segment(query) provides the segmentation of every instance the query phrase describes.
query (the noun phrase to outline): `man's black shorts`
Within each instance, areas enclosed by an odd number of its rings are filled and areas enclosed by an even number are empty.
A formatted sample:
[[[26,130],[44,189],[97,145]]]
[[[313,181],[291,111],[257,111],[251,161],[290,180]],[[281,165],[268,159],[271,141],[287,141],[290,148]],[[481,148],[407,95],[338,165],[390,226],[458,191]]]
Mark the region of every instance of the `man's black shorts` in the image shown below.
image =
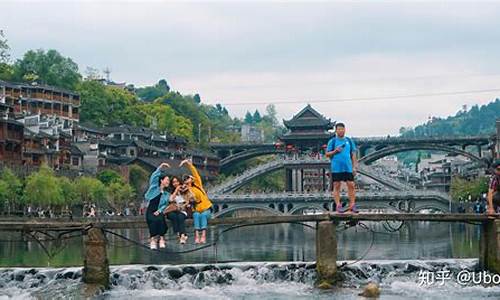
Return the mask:
[[[331,180],[332,182],[336,182],[340,181],[341,182],[354,181],[354,178],[353,173],[349,172],[338,172],[340,173],[333,172],[335,173],[331,173]]]

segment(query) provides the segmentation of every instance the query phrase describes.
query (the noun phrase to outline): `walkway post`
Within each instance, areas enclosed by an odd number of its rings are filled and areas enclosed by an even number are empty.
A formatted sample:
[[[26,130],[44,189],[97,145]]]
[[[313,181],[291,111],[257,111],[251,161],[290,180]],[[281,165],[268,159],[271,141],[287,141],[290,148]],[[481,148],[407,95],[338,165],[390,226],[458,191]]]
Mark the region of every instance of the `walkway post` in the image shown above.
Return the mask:
[[[322,221],[317,223],[316,240],[316,267],[318,275],[318,287],[325,289],[332,288],[337,280],[337,252],[336,229],[336,225],[331,221]]]
[[[483,223],[482,227],[480,245],[480,258],[479,260],[480,266],[483,270],[487,270],[493,273],[500,274],[500,219],[495,219],[493,220],[489,220]]]
[[[84,265],[82,275],[82,281],[87,284],[94,284],[99,285],[105,288],[109,288],[109,275],[110,277],[109,263],[107,258],[105,234],[101,228],[93,227],[89,229],[84,237]]]

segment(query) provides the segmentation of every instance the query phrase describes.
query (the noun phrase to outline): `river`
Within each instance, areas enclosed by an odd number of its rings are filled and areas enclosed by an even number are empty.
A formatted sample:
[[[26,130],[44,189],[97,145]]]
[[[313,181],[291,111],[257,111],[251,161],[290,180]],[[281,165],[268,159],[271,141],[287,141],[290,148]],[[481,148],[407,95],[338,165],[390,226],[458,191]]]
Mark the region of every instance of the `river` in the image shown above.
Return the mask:
[[[210,228],[209,241],[218,241],[216,246],[196,251],[191,239],[187,245],[181,246],[170,236],[166,252],[146,250],[147,231],[140,229],[116,230],[134,243],[109,234],[108,257],[112,267],[112,288],[102,295],[102,299],[134,298],[141,299],[304,299],[331,299],[333,295],[343,299],[358,299],[357,295],[367,282],[377,282],[381,288],[381,299],[500,299],[500,286],[496,284],[459,284],[455,277],[461,271],[477,271],[480,225],[420,222],[405,223],[398,231],[399,223],[374,223],[364,222],[364,226],[338,227],[338,258],[344,279],[340,287],[330,291],[321,291],[314,288],[315,235],[314,224],[283,224],[238,228],[227,231],[222,226]],[[81,287],[82,242],[81,236],[57,242],[49,241],[39,244],[34,241],[24,241],[20,233],[0,233],[0,298],[38,299],[77,298],[76,293]],[[431,284],[421,284],[421,271],[436,273],[444,271],[451,273],[449,280]]]

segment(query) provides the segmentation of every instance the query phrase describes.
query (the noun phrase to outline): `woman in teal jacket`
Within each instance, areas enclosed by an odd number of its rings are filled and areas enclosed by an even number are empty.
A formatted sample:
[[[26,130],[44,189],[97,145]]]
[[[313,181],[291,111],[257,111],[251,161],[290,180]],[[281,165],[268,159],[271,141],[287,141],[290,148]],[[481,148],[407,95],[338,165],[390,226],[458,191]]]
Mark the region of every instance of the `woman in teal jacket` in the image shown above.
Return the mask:
[[[170,186],[170,179],[166,174],[162,172],[162,169],[171,167],[167,163],[163,163],[150,175],[149,187],[145,195],[145,200],[149,203],[146,212],[146,222],[147,222],[150,234],[150,249],[157,249],[157,242],[160,249],[166,247],[164,235],[166,234],[168,228],[163,213],[167,206],[171,194],[165,190]]]

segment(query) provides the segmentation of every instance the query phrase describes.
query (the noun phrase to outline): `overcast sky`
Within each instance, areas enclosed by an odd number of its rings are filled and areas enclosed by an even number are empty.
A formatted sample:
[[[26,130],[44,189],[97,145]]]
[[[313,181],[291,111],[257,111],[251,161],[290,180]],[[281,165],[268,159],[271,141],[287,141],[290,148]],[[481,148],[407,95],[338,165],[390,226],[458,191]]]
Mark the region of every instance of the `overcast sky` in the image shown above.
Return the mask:
[[[309,102],[329,119],[346,122],[350,136],[396,135],[401,126],[412,126],[425,122],[429,116],[447,116],[455,113],[464,105],[485,104],[500,96],[500,91],[439,96],[359,101],[333,102],[340,99],[363,98],[493,89],[500,89],[500,2],[414,2],[378,1],[295,3],[273,2],[207,2],[59,1],[0,1],[0,27],[7,35],[14,59],[31,48],[56,49],[78,63],[83,73],[87,66],[102,69],[108,67],[112,70],[111,80],[132,83],[138,86],[155,84],[160,78],[166,78],[172,88],[184,94],[199,93],[205,103],[226,105],[232,115],[242,117],[247,110],[264,110],[267,103],[290,101],[295,103],[276,104],[280,119],[288,119]]]

